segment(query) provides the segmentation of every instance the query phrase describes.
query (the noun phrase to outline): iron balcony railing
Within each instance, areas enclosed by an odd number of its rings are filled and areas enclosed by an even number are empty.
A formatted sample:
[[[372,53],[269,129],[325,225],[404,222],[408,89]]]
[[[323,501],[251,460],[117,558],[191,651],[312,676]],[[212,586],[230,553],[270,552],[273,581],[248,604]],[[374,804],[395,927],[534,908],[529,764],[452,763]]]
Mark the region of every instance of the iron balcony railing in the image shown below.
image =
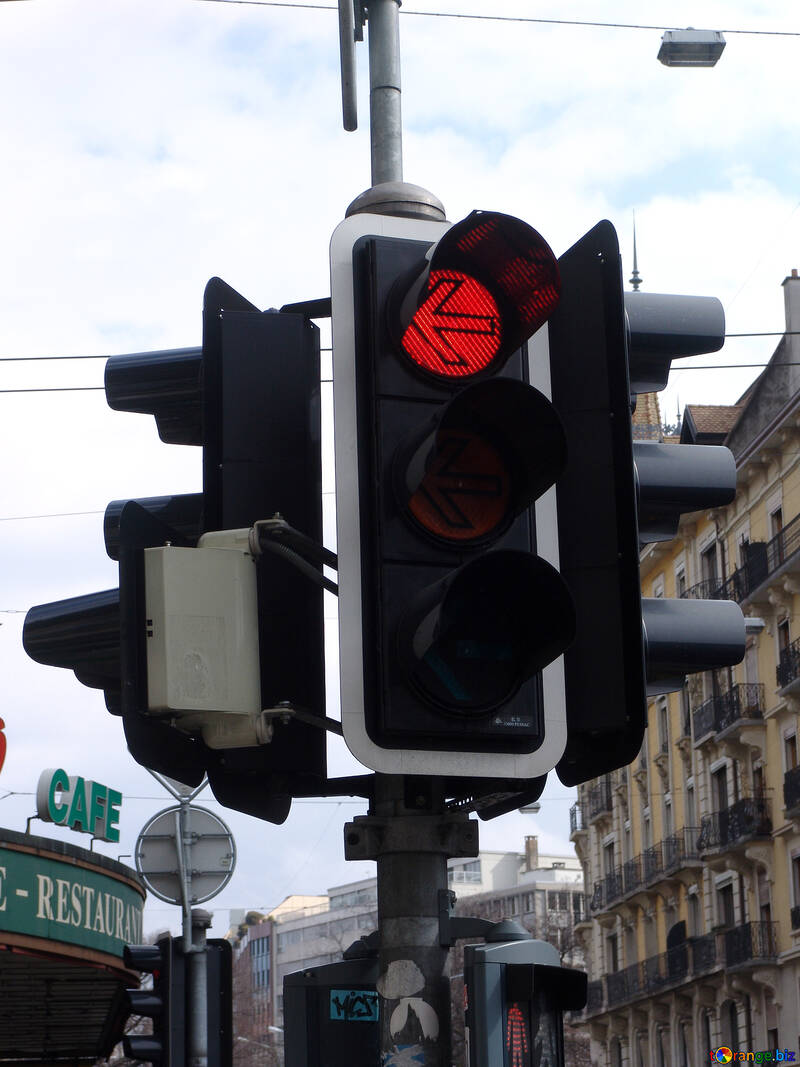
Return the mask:
[[[701,863],[697,845],[700,830],[695,827],[685,827],[627,861],[594,885],[591,907],[595,911],[602,911],[623,897],[643,889],[687,866]]]
[[[602,979],[598,980],[590,981],[587,988],[587,1004],[586,1009],[588,1013],[594,1013],[600,1011],[604,1005],[604,985]]]
[[[594,884],[592,899],[589,907],[594,911],[601,911],[605,910],[625,894],[622,868],[618,867]]]
[[[767,798],[762,796],[743,798],[722,811],[703,816],[697,846],[701,853],[721,849],[742,843],[757,837],[769,836],[772,830]]]
[[[690,938],[671,947],[665,951],[606,975],[604,979],[589,983],[589,1001],[586,1007],[590,1015],[642,996],[650,996],[668,988],[675,987],[722,968],[740,967],[775,959],[777,955],[777,922],[752,922],[725,930]]]
[[[726,692],[712,696],[694,711],[694,736],[697,741],[709,733],[721,733],[739,722],[763,718],[764,704],[764,686],[760,683],[740,683],[733,686]]]
[[[785,688],[800,677],[800,637],[779,652],[779,663],[776,669],[777,684],[779,688]]]
[[[690,945],[692,957],[692,975],[700,975],[713,970],[717,963],[716,934],[710,933],[705,935],[701,935],[690,939]]]
[[[792,558],[800,549],[800,513],[768,542],[751,542],[743,546],[745,562],[723,581],[713,578],[702,581],[686,590],[682,595],[686,598],[713,599],[729,599],[741,602],[747,598],[773,574]]]
[[[740,602],[748,597],[772,575],[794,556],[800,549],[800,513],[768,542],[751,542],[743,547],[747,560],[720,587],[717,596],[724,599],[733,599]]]
[[[586,830],[586,826],[583,814],[583,810],[581,805],[578,801],[570,808],[570,833],[572,834]]]
[[[720,580],[716,578],[712,578],[703,580],[686,589],[680,596],[685,599],[719,599],[719,593],[721,585]]]
[[[588,818],[590,822],[602,814],[611,813],[612,809],[612,793],[610,777],[607,775],[602,778],[598,784],[591,786],[588,790]]]
[[[747,923],[724,932],[725,946],[725,961],[728,968],[755,961],[773,959],[777,954],[777,923],[761,921]]]

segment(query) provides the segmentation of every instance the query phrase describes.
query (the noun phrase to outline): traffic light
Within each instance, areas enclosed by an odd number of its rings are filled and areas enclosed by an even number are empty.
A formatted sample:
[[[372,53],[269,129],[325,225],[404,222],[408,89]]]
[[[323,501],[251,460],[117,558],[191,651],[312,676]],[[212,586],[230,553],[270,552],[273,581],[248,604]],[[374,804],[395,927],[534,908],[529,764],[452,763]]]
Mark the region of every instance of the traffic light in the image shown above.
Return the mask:
[[[664,388],[672,358],[718,350],[724,341],[724,315],[718,299],[637,293],[624,294],[617,237],[612,224],[600,222],[559,259],[563,293],[543,342],[549,349],[553,402],[565,426],[568,459],[557,487],[560,567],[576,604],[576,639],[565,653],[568,744],[556,770],[564,784],[573,785],[632,762],[641,747],[646,721],[646,696],[681,688],[687,673],[732,665],[744,657],[744,619],[734,602],[641,598],[638,555],[643,544],[674,537],[681,514],[730,503],[736,491],[734,458],[725,447],[674,445],[632,440],[631,409],[637,393]]]
[[[325,731],[288,714],[293,706],[321,720],[325,714],[322,594],[319,559],[299,570],[293,544],[322,546],[321,492],[319,331],[302,312],[261,312],[217,277],[208,283],[204,297],[202,347],[111,357],[106,364],[105,385],[108,403],[114,410],[152,414],[163,442],[202,447],[203,493],[111,502],[106,512],[104,531],[108,554],[120,563],[120,589],[31,608],[22,631],[25,650],[39,662],[73,669],[81,682],[104,690],[108,709],[122,715],[129,749],[139,763],[195,786],[207,772],[214,794],[224,804],[278,823],[286,819],[294,789],[316,788],[326,775]],[[278,532],[255,564],[251,544],[215,532],[247,529],[260,520],[273,520]],[[262,712],[273,707],[286,711],[273,725]]]
[[[331,245],[342,725],[346,742],[358,759],[373,770],[397,773],[514,778],[533,778],[554,766],[566,741],[561,654],[573,638],[574,616],[571,597],[557,569],[556,518],[552,489],[565,461],[564,431],[546,393],[547,366],[532,363],[525,343],[558,306],[560,283],[557,261],[543,237],[521,220],[494,212],[475,212],[455,225],[364,215],[353,216],[336,228]]]
[[[179,942],[166,935],[154,945],[126,945],[123,949],[123,962],[129,969],[152,975],[152,989],[126,989],[125,995],[128,1014],[152,1019],[152,1034],[129,1033],[122,1039],[126,1056],[162,1067],[183,1067],[186,1062],[186,961]]]
[[[207,1041],[208,1063],[218,1067],[232,1067],[233,1055],[233,994],[232,949],[231,942],[223,938],[206,940],[207,990]]]
[[[500,1067],[528,1067],[534,1065],[564,1067],[563,1012],[584,1008],[587,1000],[587,976],[585,972],[562,966],[557,948],[545,942],[528,939],[506,942],[467,945],[464,949],[465,1027],[468,1035],[469,1063],[478,1067],[491,1064]]]

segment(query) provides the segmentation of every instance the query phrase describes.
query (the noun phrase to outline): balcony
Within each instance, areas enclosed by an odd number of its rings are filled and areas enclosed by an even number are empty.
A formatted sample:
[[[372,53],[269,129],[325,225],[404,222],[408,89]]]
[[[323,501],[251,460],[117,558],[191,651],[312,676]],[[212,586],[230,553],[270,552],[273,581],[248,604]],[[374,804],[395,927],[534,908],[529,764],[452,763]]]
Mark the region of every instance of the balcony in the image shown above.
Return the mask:
[[[788,818],[796,817],[800,816],[800,767],[785,772],[783,789],[785,813]]]
[[[589,1013],[600,1013],[606,1003],[609,1009],[632,1000],[670,990],[715,971],[745,968],[775,961],[777,954],[777,924],[770,922],[752,922],[736,927],[688,939],[658,954],[609,974],[603,979],[589,984],[590,992]]]
[[[739,967],[765,961],[773,961],[777,955],[777,922],[750,922],[724,932],[725,954],[726,968]]]
[[[702,817],[700,832],[697,842],[697,847],[700,853],[706,853],[739,847],[756,838],[769,837],[772,829],[767,799],[762,796],[751,798],[742,798],[726,809]]]
[[[728,735],[744,725],[763,721],[764,701],[764,685],[759,683],[735,684],[726,692],[712,696],[693,712],[695,744],[699,744],[710,735]]]
[[[589,1014],[598,1012],[602,1010],[604,1005],[604,987],[602,979],[601,980],[589,981],[587,989],[587,1001],[586,1010]]]
[[[609,776],[605,776],[598,784],[588,787],[588,819],[589,825],[604,817],[610,816],[612,809],[612,795],[611,784]]]
[[[573,839],[575,835],[587,832],[587,827],[585,821],[581,804],[577,801],[570,809],[570,838]]]
[[[684,599],[701,599],[705,600],[714,599],[722,599],[721,594],[721,584],[719,579],[715,578],[710,578],[699,582],[685,590],[680,597]]]
[[[604,911],[624,895],[624,884],[622,868],[617,867],[600,881],[595,883],[590,905],[591,911]]]
[[[768,542],[752,542],[743,546],[746,558],[744,563],[719,587],[718,598],[734,599],[740,602],[749,598],[774,575],[788,569],[790,565],[796,562],[792,559],[800,549],[800,515],[797,515],[777,534]]]
[[[595,884],[591,904],[592,911],[602,912],[620,900],[647,889],[662,881],[674,878],[680,870],[703,866],[697,846],[700,829],[693,827],[686,827],[615,868],[613,872]]]
[[[790,691],[795,689],[800,678],[800,637],[785,648],[780,650],[779,663],[776,669],[777,686],[784,691]]]

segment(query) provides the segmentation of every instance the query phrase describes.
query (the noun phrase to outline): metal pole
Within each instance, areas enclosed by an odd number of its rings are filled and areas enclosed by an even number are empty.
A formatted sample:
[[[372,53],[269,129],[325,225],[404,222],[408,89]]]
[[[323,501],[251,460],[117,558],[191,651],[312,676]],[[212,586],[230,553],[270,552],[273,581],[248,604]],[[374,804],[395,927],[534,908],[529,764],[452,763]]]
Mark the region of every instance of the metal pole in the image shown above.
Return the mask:
[[[368,0],[370,96],[371,173],[373,186],[386,182],[399,182],[403,179],[399,17],[400,0]]]
[[[451,856],[478,855],[478,827],[465,813],[445,811],[443,780],[377,775],[370,815],[357,817],[345,827],[345,855],[347,859],[376,859],[380,942],[377,988],[380,998],[380,1050],[382,1067],[413,1063],[422,1067],[450,1067],[450,983],[446,973],[448,946],[442,943],[440,890],[447,890],[447,859]]]
[[[191,911],[192,937],[192,952],[187,956],[189,993],[188,1000],[188,1067],[208,1067],[207,957],[206,946],[206,931],[211,924],[212,916],[207,910],[197,908]]]

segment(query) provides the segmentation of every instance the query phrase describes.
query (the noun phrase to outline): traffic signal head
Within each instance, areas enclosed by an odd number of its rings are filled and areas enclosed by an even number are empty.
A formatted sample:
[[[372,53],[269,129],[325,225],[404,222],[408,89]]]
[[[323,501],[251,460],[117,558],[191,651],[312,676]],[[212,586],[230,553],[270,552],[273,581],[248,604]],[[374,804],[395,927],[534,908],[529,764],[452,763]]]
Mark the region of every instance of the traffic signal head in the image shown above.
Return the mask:
[[[126,945],[123,949],[123,961],[126,967],[152,976],[152,989],[129,989],[125,991],[126,1007],[130,1016],[141,1016],[152,1020],[152,1034],[128,1034],[123,1039],[125,1056],[152,1063],[157,1067],[184,1067],[186,1052],[186,1021],[187,1003],[186,963],[180,943],[169,936],[164,936],[154,945]]]
[[[716,350],[724,341],[724,315],[717,299],[623,292],[617,236],[610,222],[600,222],[559,259],[563,283],[561,303],[547,325],[554,404],[566,427],[567,465],[557,487],[560,566],[576,604],[578,634],[565,655],[568,744],[556,770],[564,784],[573,785],[632,762],[641,747],[647,719],[647,696],[682,687],[686,673],[739,663],[744,653],[744,622],[738,606],[727,602],[641,600],[638,553],[644,544],[674,537],[682,514],[728,503],[734,498],[736,481],[734,459],[726,448],[633,441],[630,415],[637,392],[665,387],[672,358]]]
[[[357,758],[375,770],[457,776],[532,777],[564,746],[565,729],[559,657],[573,636],[572,601],[558,573],[551,488],[565,464],[565,442],[560,420],[536,383],[547,375],[529,359],[526,341],[558,304],[559,274],[555,257],[539,234],[520,220],[492,212],[475,212],[455,226],[361,215],[346,220],[335,232],[331,246],[342,710],[345,739]]]
[[[129,750],[141,764],[195,786],[207,772],[216,797],[227,805],[276,822],[285,820],[293,793],[326,778],[325,731],[297,720],[280,723],[270,735],[249,721],[264,709],[291,703],[320,717],[324,716],[323,589],[276,554],[265,555],[256,568],[250,557],[233,582],[221,574],[231,560],[230,549],[197,549],[199,540],[218,531],[240,530],[279,513],[314,544],[322,542],[319,374],[319,331],[304,314],[260,311],[217,277],[205,287],[202,347],[111,357],[105,367],[106,398],[115,410],[152,414],[164,442],[203,447],[203,493],[112,502],[105,513],[106,551],[120,563],[120,589],[33,608],[26,619],[22,641],[39,662],[72,668],[81,682],[105,689],[108,708],[122,714]],[[210,585],[212,571],[225,592],[244,590],[231,613]],[[154,685],[154,664],[161,672],[161,685]],[[234,688],[247,699],[228,700]],[[198,553],[187,567],[187,553]]]

